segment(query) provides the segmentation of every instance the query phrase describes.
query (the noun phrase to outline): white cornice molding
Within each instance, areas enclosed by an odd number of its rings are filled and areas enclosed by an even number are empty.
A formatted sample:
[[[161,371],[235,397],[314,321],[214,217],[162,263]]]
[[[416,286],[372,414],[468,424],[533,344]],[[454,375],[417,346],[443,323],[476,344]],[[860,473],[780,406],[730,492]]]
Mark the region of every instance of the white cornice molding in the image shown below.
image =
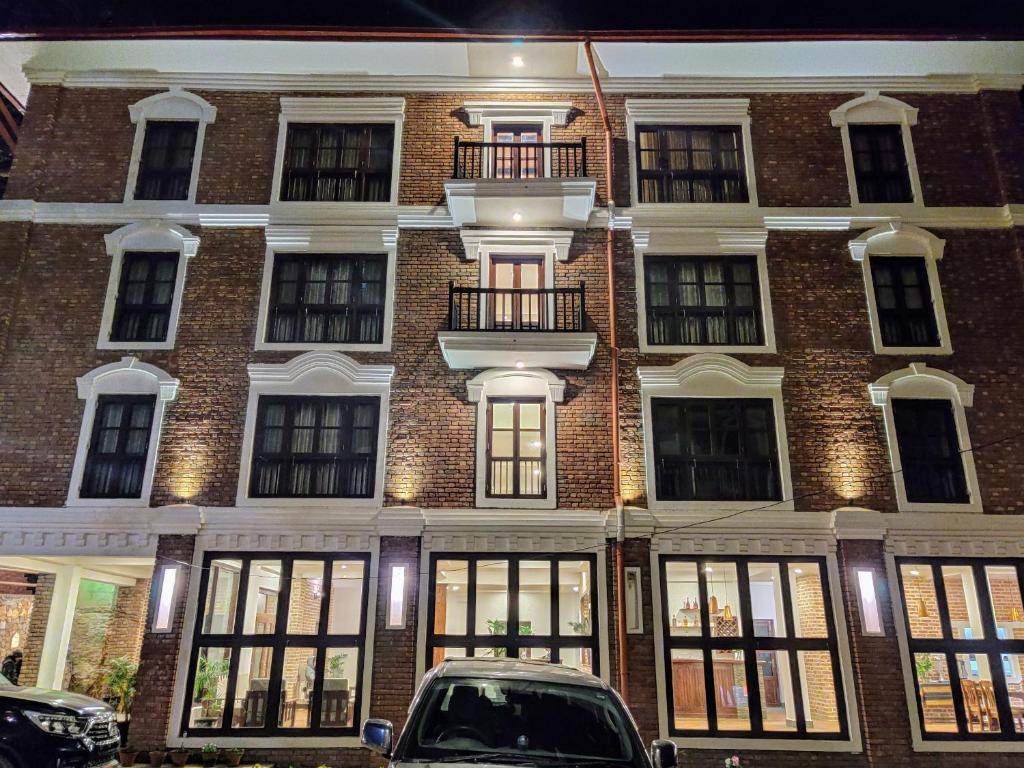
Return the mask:
[[[468,101],[463,104],[471,126],[482,126],[485,120],[498,120],[510,118],[525,119],[525,118],[548,119],[553,125],[562,126],[566,124],[569,113],[573,106],[571,102],[493,101]]]
[[[659,227],[655,228],[631,229],[634,246],[639,249],[677,251],[684,249],[692,249],[711,248],[718,252],[743,254],[766,248],[768,229],[758,228],[686,228]]]
[[[504,230],[460,229],[460,237],[465,247],[466,259],[473,261],[478,260],[489,251],[497,251],[506,246],[533,248],[546,252],[550,251],[558,261],[566,262],[569,257],[569,251],[574,234],[573,230]]]
[[[84,400],[101,393],[136,393],[152,391],[159,394],[161,401],[172,401],[176,399],[180,381],[153,365],[141,362],[136,357],[126,356],[119,361],[98,367],[76,379],[78,398]]]
[[[848,246],[852,259],[857,262],[862,262],[867,255],[915,255],[941,261],[944,253],[945,240],[921,228],[896,222],[891,222],[886,225],[869,230],[849,242]]]
[[[178,88],[171,88],[170,90],[147,97],[129,106],[130,121],[135,124],[144,119],[181,120],[195,120],[201,123],[214,123],[216,118],[217,109],[200,96]]]
[[[159,250],[163,248],[180,252],[186,259],[196,256],[200,239],[183,227],[158,220],[148,220],[127,225],[103,236],[107,253],[111,258],[120,252],[133,249],[150,250]]]
[[[887,96],[881,95],[877,89],[867,91],[863,96],[851,100],[830,111],[831,124],[835,127],[851,124],[878,123],[894,123],[912,126],[917,124],[918,116],[918,109],[897,99]]]
[[[886,374],[868,386],[872,403],[877,406],[884,406],[888,403],[892,389],[915,380],[934,386],[948,394],[953,394],[964,408],[972,407],[975,387],[956,376],[945,371],[928,366],[924,363],[915,362],[905,368]]]
[[[637,370],[642,388],[665,386],[680,387],[692,377],[706,373],[711,373],[727,377],[740,385],[781,387],[785,370],[781,367],[772,367],[750,366],[728,355],[713,353],[699,353],[680,360],[670,366],[641,366]]]
[[[391,365],[363,365],[343,353],[331,351],[313,351],[300,355],[285,363],[254,363],[247,365],[251,384],[293,384],[309,372],[321,370],[329,371],[354,385],[368,384],[389,386],[396,368]]]
[[[341,248],[353,252],[361,250],[376,251],[393,249],[397,243],[398,235],[398,227],[350,226],[268,225],[265,230],[265,237],[268,247],[279,249],[299,248],[308,250]]]
[[[281,119],[293,121],[309,120],[316,121],[344,120],[364,122],[378,120],[389,122],[403,119],[405,111],[405,98],[399,97],[280,97]]]
[[[719,120],[730,121],[742,120],[749,116],[749,98],[735,98],[707,99],[701,98],[667,99],[631,98],[626,100],[625,105],[627,118],[639,122],[680,121],[696,121],[703,122]]]
[[[522,379],[526,384],[534,386],[540,385],[547,389],[553,402],[559,403],[563,401],[564,395],[565,382],[549,370],[536,368],[528,369],[502,368],[494,368],[482,372],[466,382],[468,402],[480,402],[489,386],[499,383],[506,384],[515,379]]]

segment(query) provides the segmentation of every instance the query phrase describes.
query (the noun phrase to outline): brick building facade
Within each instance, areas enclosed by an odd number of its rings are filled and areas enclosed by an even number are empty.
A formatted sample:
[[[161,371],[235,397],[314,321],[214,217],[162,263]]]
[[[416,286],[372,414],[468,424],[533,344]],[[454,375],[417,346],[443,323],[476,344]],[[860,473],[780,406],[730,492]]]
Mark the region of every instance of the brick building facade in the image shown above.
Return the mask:
[[[1024,294],[1024,127],[1020,74],[971,70],[949,76],[819,77],[821,50],[800,75],[716,79],[632,75],[612,43],[597,45],[612,139],[611,202],[601,109],[585,69],[498,76],[317,75],[304,82],[292,70],[176,71],[157,42],[132,68],[84,55],[73,43],[48,43],[25,70],[33,85],[0,215],[0,492],[0,558],[134,558],[154,566],[130,737],[136,747],[242,745],[253,759],[352,766],[371,762],[358,747],[358,722],[371,715],[401,723],[419,676],[443,654],[519,655],[577,665],[617,684],[621,658],[629,671],[626,698],[644,738],[674,738],[687,765],[712,765],[737,752],[752,765],[923,766],[954,757],[963,766],[1016,765],[1024,748],[1024,418],[1016,398],[1023,344],[1012,324]],[[610,301],[605,252],[610,233],[617,328],[620,466],[612,466]],[[616,646],[616,472],[623,504],[627,647]],[[139,254],[171,254],[172,277],[142,272],[146,300],[126,307]],[[313,167],[317,192],[364,184],[350,199],[287,199]],[[46,631],[56,575],[40,577],[30,634]],[[162,125],[186,125],[182,163],[156,144]],[[129,310],[166,324],[156,336],[123,336]],[[315,336],[317,311],[352,331]],[[473,54],[504,62],[513,48],[496,43]],[[145,191],[165,179],[180,186],[170,200]],[[117,472],[97,447],[112,435]],[[285,324],[301,293],[303,319]],[[249,42],[254,58],[278,44]],[[275,336],[301,324],[305,338]],[[195,50],[216,58],[217,42]]]

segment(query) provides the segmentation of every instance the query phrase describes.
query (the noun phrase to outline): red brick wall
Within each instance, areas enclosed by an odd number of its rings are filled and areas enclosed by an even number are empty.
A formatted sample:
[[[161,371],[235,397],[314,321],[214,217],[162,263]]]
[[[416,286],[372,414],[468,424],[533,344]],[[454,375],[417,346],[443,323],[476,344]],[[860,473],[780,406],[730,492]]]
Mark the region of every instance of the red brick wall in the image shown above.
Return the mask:
[[[55,576],[51,574],[40,574],[37,581],[32,613],[30,620],[28,636],[23,640],[22,649],[24,654],[19,684],[29,686],[35,685],[38,678],[40,659],[52,600]]]

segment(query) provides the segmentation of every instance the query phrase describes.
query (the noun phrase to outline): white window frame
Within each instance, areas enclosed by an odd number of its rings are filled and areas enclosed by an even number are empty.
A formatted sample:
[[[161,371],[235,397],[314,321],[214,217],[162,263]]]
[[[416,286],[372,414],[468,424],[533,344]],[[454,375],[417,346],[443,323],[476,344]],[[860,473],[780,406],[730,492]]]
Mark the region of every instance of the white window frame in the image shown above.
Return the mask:
[[[183,565],[177,564],[159,566],[156,572],[156,576],[153,580],[153,587],[151,600],[152,612],[149,631],[158,634],[165,634],[174,632],[178,598],[183,578]],[[161,605],[165,592],[166,581],[170,573],[174,574],[174,581],[169,595],[170,601],[166,627],[159,625]]]
[[[775,512],[792,511],[794,507],[788,443],[782,394],[783,368],[749,366],[734,358],[718,353],[699,353],[681,360],[670,366],[651,366],[638,368],[642,400],[647,505],[652,511],[687,512],[759,510],[753,514],[769,515]],[[720,501],[662,501],[657,498],[654,467],[655,463],[651,398],[693,398],[770,399],[773,404],[780,493],[780,500]]]
[[[626,630],[628,634],[644,634],[643,609],[644,611],[642,568],[635,566],[628,566],[623,569],[625,573],[624,590],[626,609]],[[635,616],[635,621],[631,620]]]
[[[572,106],[572,102],[524,102],[466,101],[464,105],[470,127],[481,126],[482,142],[492,142],[493,124],[542,124],[542,144],[551,142],[551,126],[566,126]],[[484,178],[489,178],[490,162],[490,151],[486,150],[482,157]],[[550,169],[550,149],[546,149],[544,155],[545,169]]]
[[[758,207],[758,202],[749,110],[749,98],[738,98],[644,99],[625,99],[631,206],[644,210],[700,210],[718,214],[732,210],[743,211]],[[748,203],[640,203],[638,195],[636,148],[636,130],[639,125],[735,125],[741,128],[744,168],[748,193]]]
[[[405,98],[298,97],[281,97],[280,102],[279,128],[270,202],[271,206],[286,209],[298,205],[303,210],[320,210],[327,216],[340,207],[350,210],[363,210],[373,206],[397,206],[401,163],[402,133],[404,122]],[[280,197],[288,126],[289,122],[302,123],[394,123],[394,143],[392,155],[392,174],[390,188],[390,199],[385,202],[353,201],[349,202],[317,201],[282,201]]]
[[[130,160],[124,197],[124,202],[161,208],[176,204],[195,203],[202,154],[207,125],[215,122],[217,109],[198,95],[179,89],[171,90],[145,98],[129,106],[130,120],[136,127]],[[135,201],[134,197],[140,166],[147,125],[150,120],[157,121],[194,121],[198,123],[188,195],[187,200],[145,200]]]
[[[676,229],[659,227],[654,229],[637,229],[632,231],[634,247],[634,269],[637,301],[639,349],[641,353],[660,354],[722,353],[776,353],[776,342],[771,302],[766,250],[768,231],[763,229]],[[756,261],[763,340],[761,345],[652,345],[648,343],[646,315],[647,311],[646,284],[644,263],[646,255],[667,256],[753,256]]]
[[[462,229],[460,233],[467,260],[479,262],[479,288],[490,288],[490,268],[492,256],[538,256],[543,258],[544,281],[547,288],[555,288],[554,262],[567,262],[574,233],[570,230],[472,230]]]
[[[390,388],[395,369],[390,365],[363,365],[340,352],[316,351],[302,354],[285,363],[253,363],[248,366],[250,382],[242,444],[241,460],[235,506],[242,507],[329,507],[340,510],[379,509],[383,506]],[[262,395],[283,396],[375,396],[381,398],[378,425],[374,494],[373,498],[253,498],[248,495],[259,400]]]
[[[306,350],[319,350],[381,352],[391,351],[394,310],[398,228],[350,226],[303,227],[271,226],[265,230],[266,247],[254,349],[299,352]],[[266,337],[272,291],[275,259],[278,254],[385,254],[386,260],[383,336],[380,343],[357,343],[267,342]]]
[[[914,362],[905,368],[887,374],[868,386],[872,404],[882,409],[884,424],[897,499],[899,512],[983,512],[982,502],[966,417],[965,409],[973,406],[974,386],[947,372]],[[907,498],[899,447],[892,406],[892,399],[924,399],[947,400],[952,403],[955,426],[970,502],[962,504],[909,502]]]
[[[840,128],[851,203],[852,207],[865,206],[882,206],[901,209],[923,207],[924,203],[913,144],[911,130],[918,120],[918,109],[892,97],[882,95],[876,90],[868,90],[864,95],[846,102],[829,112],[832,126]],[[850,124],[900,125],[912,196],[912,203],[860,203],[849,131]]]
[[[74,459],[66,505],[80,507],[149,507],[162,425],[167,404],[176,399],[180,381],[155,366],[141,362],[135,357],[126,356],[117,362],[98,367],[77,379],[78,398],[85,401],[85,405],[76,453]],[[156,395],[141,493],[138,498],[81,498],[80,493],[86,465],[99,395],[151,395]]]
[[[107,255],[112,259],[97,343],[97,349],[150,350],[174,349],[188,264],[197,252],[201,239],[180,226],[160,221],[144,221],[127,225],[105,235],[104,239]],[[114,341],[111,337],[121,283],[125,252],[178,252],[178,261],[168,322],[167,335],[165,341],[153,342]]]
[[[528,509],[555,509],[557,504],[557,477],[555,404],[563,402],[565,382],[546,369],[532,369],[497,368],[484,371],[466,383],[469,402],[477,404],[476,456],[476,508]],[[518,499],[488,497],[486,492],[487,474],[487,411],[488,399],[493,397],[543,397],[545,405],[545,426],[546,456],[545,475],[546,493],[543,498]]]
[[[406,629],[408,618],[408,612],[409,594],[412,570],[408,562],[403,561],[399,563],[392,563],[387,566],[388,574],[388,594],[385,612],[385,629],[390,630]],[[396,594],[394,579],[397,570],[401,570],[403,577],[401,592]],[[400,617],[395,621],[392,613],[392,607],[397,595],[400,600]]]
[[[848,243],[851,259],[861,264],[864,282],[874,350],[877,354],[902,355],[950,355],[953,350],[945,311],[937,265],[943,257],[945,241],[925,230],[914,226],[893,222],[867,231]],[[924,258],[925,266],[940,345],[932,347],[889,347],[883,343],[870,262],[872,256]]]

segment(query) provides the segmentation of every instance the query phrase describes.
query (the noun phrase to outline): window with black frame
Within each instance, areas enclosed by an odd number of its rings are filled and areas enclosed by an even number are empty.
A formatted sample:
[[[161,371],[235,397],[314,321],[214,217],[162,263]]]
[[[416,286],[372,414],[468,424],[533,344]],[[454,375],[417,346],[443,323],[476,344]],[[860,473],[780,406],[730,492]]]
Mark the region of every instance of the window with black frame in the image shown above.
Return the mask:
[[[986,560],[898,558],[897,562],[919,721],[923,737],[932,740],[1024,740],[1024,604],[1022,600],[1024,560]]]
[[[179,260],[179,254],[175,252],[126,252],[123,257],[119,286],[110,336],[110,341],[127,342],[161,342],[167,340]]]
[[[901,125],[848,125],[859,203],[913,203],[913,199]]]
[[[760,301],[756,260],[752,257],[732,256],[649,256],[644,257],[647,334],[648,345],[708,345],[753,346],[763,343]]]
[[[545,401],[541,398],[488,398],[486,418],[486,459],[487,465],[486,493],[487,497],[542,498],[546,493],[546,462],[547,450],[545,432]]]
[[[121,498],[140,498],[145,476],[156,399],[154,395],[100,395],[97,399],[90,440],[79,497],[84,498],[110,499]]]
[[[275,255],[266,336],[266,341],[272,343],[335,343],[370,344],[382,342],[384,333],[386,255],[324,254]]]
[[[390,202],[395,128],[394,124],[364,124],[288,123],[280,195],[281,201]]]
[[[640,203],[749,203],[741,126],[665,126],[645,125],[637,127],[636,143],[637,163],[637,190]]]
[[[563,664],[593,674],[600,674],[596,596],[594,591],[597,577],[595,555],[574,553],[570,555],[546,554],[434,554],[431,561],[427,646],[427,662],[431,667],[448,657],[500,657],[540,660]]]
[[[774,407],[770,399],[740,398],[652,398],[651,404],[655,480],[657,499],[663,501],[768,501],[781,499]]]
[[[265,396],[259,398],[253,446],[250,496],[256,498],[372,498],[375,486],[380,398],[363,396]]]
[[[699,559],[669,556],[662,558],[660,568],[667,714],[670,735],[818,739],[848,739],[848,730],[835,623],[825,562],[822,558],[759,558]]]
[[[880,332],[883,345],[890,347],[937,347],[940,343],[925,259],[920,257],[884,257],[872,256],[870,260],[870,265]]]
[[[144,141],[139,163],[134,200],[188,200],[198,131],[198,121],[179,121],[147,120]]]
[[[918,399],[894,398],[891,403],[900,457],[903,481],[908,502],[920,503],[966,503],[970,501],[952,402],[944,399]]]
[[[207,553],[202,571],[200,605],[192,645],[182,724],[183,735],[354,735],[358,727],[364,663],[369,556],[363,554],[279,553]]]

